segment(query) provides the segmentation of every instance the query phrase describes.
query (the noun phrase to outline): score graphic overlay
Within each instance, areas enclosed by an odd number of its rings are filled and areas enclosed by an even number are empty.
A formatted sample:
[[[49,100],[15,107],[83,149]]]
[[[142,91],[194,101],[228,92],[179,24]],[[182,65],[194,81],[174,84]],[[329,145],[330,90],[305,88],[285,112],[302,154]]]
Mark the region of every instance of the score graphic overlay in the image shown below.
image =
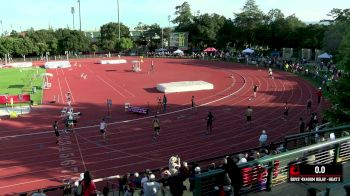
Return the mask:
[[[342,165],[332,165],[328,164],[324,165],[307,165],[293,164],[289,166],[289,182],[326,182],[324,183],[342,182],[343,180],[343,169]]]

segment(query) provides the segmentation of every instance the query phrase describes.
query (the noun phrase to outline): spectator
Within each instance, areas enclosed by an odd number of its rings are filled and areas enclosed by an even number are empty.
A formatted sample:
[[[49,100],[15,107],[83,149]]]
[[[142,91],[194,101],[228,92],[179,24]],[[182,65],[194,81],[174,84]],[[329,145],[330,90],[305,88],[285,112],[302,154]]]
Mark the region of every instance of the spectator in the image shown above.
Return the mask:
[[[173,196],[182,196],[183,194],[183,180],[182,180],[180,175],[177,173],[176,173],[171,176],[170,175],[169,181],[169,185],[170,191],[172,195]]]
[[[179,174],[182,178],[183,182],[184,181],[189,177],[190,172],[190,168],[188,166],[187,162],[183,162],[180,168],[179,169]]]
[[[227,157],[227,162],[224,166],[224,169],[227,174],[228,174],[231,181],[231,184],[234,190],[234,195],[240,195],[240,190],[243,184],[243,178],[241,170],[234,161],[231,157]]]
[[[37,192],[32,194],[32,196],[46,196],[46,194],[44,194],[43,190],[39,189]]]
[[[152,172],[148,169],[147,168],[144,174],[144,176],[141,180],[141,187],[143,187],[145,183],[149,180],[149,176],[151,173]]]
[[[159,183],[155,181],[155,176],[154,174],[150,174],[149,177],[148,181],[143,184],[143,192],[144,196],[155,196],[159,193],[160,189],[160,185]]]
[[[170,157],[169,162],[169,170],[171,174],[172,175],[178,172],[179,167],[180,169],[181,164],[180,159],[178,155]]]
[[[350,185],[344,185],[345,193],[346,191],[346,196],[350,196]]]
[[[302,117],[300,117],[299,127],[300,133],[304,133],[305,131],[305,122],[304,122]]]
[[[161,180],[159,181],[161,184],[161,189],[162,195],[170,195],[169,180],[169,179],[171,175],[172,174],[168,171],[170,170],[165,169],[161,169]]]
[[[84,179],[82,183],[83,192],[83,196],[87,196],[96,195],[96,186],[94,182],[92,181],[92,177],[89,171],[86,171],[84,174]]]
[[[136,172],[136,174],[135,172],[131,181],[137,188],[141,188],[142,187],[141,184],[141,176],[140,178],[139,173]]]
[[[75,182],[76,189],[74,191],[76,196],[77,195],[82,195],[82,190],[83,192],[82,188],[82,184],[84,177],[84,173],[81,173],[79,178],[80,179]]]
[[[316,189],[314,188],[309,188],[307,191],[307,196],[316,196],[317,194],[316,193]]]
[[[195,177],[196,175],[201,173],[201,168],[195,164],[193,167],[194,168],[191,173],[189,177],[190,186],[190,190],[192,193],[195,189]]]
[[[239,160],[237,164],[240,164],[248,162],[247,161],[247,160],[244,154],[240,154],[238,155],[239,159]]]
[[[263,130],[261,136],[260,134],[259,140],[260,146],[265,146],[267,143],[267,139],[268,137],[265,130]]]
[[[322,95],[322,89],[320,86],[318,90],[316,93],[316,94],[318,98],[318,104],[320,104]]]

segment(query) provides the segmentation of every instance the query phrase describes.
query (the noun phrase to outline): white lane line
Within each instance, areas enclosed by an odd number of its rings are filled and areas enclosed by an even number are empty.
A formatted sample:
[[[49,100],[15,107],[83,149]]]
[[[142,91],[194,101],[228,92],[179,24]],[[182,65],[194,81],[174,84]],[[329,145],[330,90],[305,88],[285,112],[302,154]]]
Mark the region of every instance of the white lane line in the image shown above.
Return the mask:
[[[69,91],[71,95],[72,101],[73,104],[75,101],[73,94],[73,93],[67,80],[66,77],[64,78],[67,85]]]
[[[84,167],[84,171],[87,171],[87,167],[86,167],[85,163],[81,150],[79,142],[75,133],[73,129],[73,133],[75,137],[77,144],[79,153]]]
[[[127,97],[119,91],[110,84],[103,79],[98,75],[96,75],[97,78],[109,86],[120,95],[125,98]]]
[[[60,101],[64,102],[64,96],[63,98],[62,88],[60,83],[60,79],[59,78],[57,68],[56,70],[57,74],[57,78],[60,91],[61,97],[62,99],[59,99],[59,101],[62,100]]]
[[[117,86],[126,92],[130,95],[132,96],[130,97],[136,97],[135,95],[120,85],[121,84],[116,83]],[[86,67],[86,69],[97,77],[99,77],[100,81],[101,79],[101,77],[92,70],[90,68]],[[113,88],[115,88],[106,81],[102,79],[102,81]],[[120,94],[121,94],[118,90],[114,89],[115,90]],[[124,97],[127,97],[125,96],[121,95]]]
[[[236,94],[242,90],[245,86],[246,84],[246,80],[243,76],[239,75],[243,78],[244,81],[242,86],[237,90],[231,93],[230,94],[215,100],[205,103],[202,104],[196,107],[202,107],[228,98]],[[0,137],[0,140],[3,139],[13,138],[26,136],[42,134],[52,133],[52,131],[47,131],[45,132],[41,132],[25,134],[21,134],[9,136]],[[146,119],[150,119],[154,117],[152,116],[147,116],[149,117],[144,117],[133,119],[121,121],[113,122],[107,124],[113,125],[116,124],[120,124],[132,122],[139,121]],[[164,116],[172,114],[179,113],[185,111],[194,109],[191,107],[188,108],[186,108],[170,112],[161,114],[158,114],[158,116]],[[92,126],[88,126],[75,128],[75,130],[80,130],[98,127],[100,125],[90,125]]]

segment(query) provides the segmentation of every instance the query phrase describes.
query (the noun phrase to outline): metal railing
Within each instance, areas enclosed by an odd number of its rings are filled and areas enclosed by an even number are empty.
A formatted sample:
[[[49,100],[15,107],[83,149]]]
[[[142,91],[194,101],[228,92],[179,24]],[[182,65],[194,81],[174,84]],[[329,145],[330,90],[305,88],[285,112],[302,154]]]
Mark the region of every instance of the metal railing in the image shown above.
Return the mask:
[[[320,164],[341,164],[350,160],[350,136],[346,136],[338,139],[326,141],[300,148],[274,155],[270,155],[239,165],[241,169],[244,183],[241,190],[241,193],[255,192],[264,191],[262,190],[270,191],[272,187],[276,186],[287,181],[288,177],[289,165],[293,163]],[[216,179],[221,178],[224,174],[224,170],[222,169],[215,170],[196,175],[194,194],[195,196],[204,195],[210,195],[217,190],[214,186],[219,186],[218,181],[214,182],[210,179]],[[205,187],[203,188],[197,188],[199,187]]]

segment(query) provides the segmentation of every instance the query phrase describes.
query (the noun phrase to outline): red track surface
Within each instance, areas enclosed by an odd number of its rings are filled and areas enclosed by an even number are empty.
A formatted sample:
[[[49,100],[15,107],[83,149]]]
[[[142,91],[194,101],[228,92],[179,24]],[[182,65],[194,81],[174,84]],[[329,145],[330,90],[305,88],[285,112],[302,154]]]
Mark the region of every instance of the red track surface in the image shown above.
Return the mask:
[[[73,66],[69,69],[48,70],[55,76],[51,80],[53,88],[44,92],[44,106],[34,108],[32,114],[13,120],[5,119],[1,120],[0,145],[0,195],[10,194],[61,185],[63,180],[75,177],[85,170],[90,170],[95,178],[104,177],[128,172],[143,171],[147,168],[156,168],[167,166],[170,155],[178,154],[182,160],[193,161],[238,151],[258,145],[258,137],[263,129],[267,130],[269,141],[280,141],[285,135],[298,132],[298,117],[307,119],[305,103],[311,95],[314,99],[313,109],[318,112],[321,106],[317,105],[315,95],[316,89],[304,80],[289,73],[274,71],[275,80],[268,78],[267,70],[229,63],[208,61],[167,59],[147,59],[142,64],[142,72],[136,73],[130,72],[131,64],[113,65],[99,65],[97,59],[84,59],[71,62]],[[203,80],[214,84],[215,90],[168,94],[168,112],[159,114],[162,127],[157,143],[153,143],[152,116],[143,116],[124,112],[124,103],[128,102],[136,106],[150,106],[154,110],[157,104],[156,97],[163,95],[155,89],[157,83],[180,81],[184,80]],[[84,114],[78,121],[78,126],[74,133],[62,135],[60,145],[55,145],[56,139],[51,127],[52,122],[59,117],[65,95],[69,90],[72,94],[73,107]],[[107,132],[108,143],[104,144],[97,125],[107,113],[106,99],[113,99],[112,113]],[[209,135],[205,135],[206,124],[205,117],[210,110],[214,114],[213,132]],[[248,105],[253,107],[253,123],[247,125],[244,114]],[[283,115],[283,103],[289,101],[290,112],[288,121],[284,121],[279,118]],[[196,113],[189,108],[192,94],[196,97],[196,101],[200,106]],[[257,98],[251,99],[253,83],[260,86]],[[147,74],[152,60],[155,65],[155,73]],[[59,104],[48,104],[54,96],[59,97]],[[82,73],[88,74],[85,80],[80,77]],[[133,60],[137,57],[126,59]],[[230,78],[233,73],[234,79]]]

